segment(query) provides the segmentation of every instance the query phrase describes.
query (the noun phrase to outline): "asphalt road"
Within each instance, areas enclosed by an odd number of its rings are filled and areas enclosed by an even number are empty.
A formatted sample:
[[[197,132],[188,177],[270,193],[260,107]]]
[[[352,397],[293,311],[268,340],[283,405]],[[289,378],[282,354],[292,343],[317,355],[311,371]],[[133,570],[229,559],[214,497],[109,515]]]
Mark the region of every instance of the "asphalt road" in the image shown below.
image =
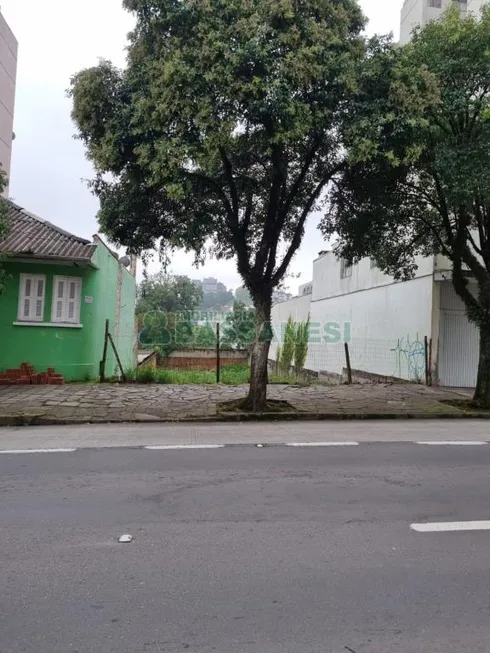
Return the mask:
[[[490,649],[490,531],[447,533],[417,533],[410,529],[411,523],[490,519],[489,484],[490,446],[432,446],[380,443],[346,447],[234,447],[210,450],[82,449],[72,453],[0,454],[0,653],[154,653],[183,651],[229,653],[487,653]],[[131,544],[119,544],[117,538],[125,532],[135,536]]]

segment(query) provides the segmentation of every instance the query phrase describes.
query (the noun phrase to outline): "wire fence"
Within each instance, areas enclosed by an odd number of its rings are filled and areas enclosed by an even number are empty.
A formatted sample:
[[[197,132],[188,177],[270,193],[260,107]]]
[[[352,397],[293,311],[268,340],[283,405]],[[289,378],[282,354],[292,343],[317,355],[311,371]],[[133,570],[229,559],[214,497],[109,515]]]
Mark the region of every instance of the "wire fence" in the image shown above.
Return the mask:
[[[425,381],[428,364],[425,341],[418,338],[403,337],[395,340],[361,339],[354,339],[347,344],[350,367],[354,376],[360,378],[364,376],[358,372],[369,375],[400,379],[419,382]],[[345,375],[348,365],[346,349],[344,343],[321,345],[311,345],[305,367],[324,374],[331,372]]]
[[[307,356],[304,368],[305,373],[327,382],[345,382],[349,380],[349,370],[354,381],[386,381],[396,379],[430,384],[430,341],[423,337],[413,337],[407,336],[397,339],[352,339],[346,343],[340,341],[335,343],[309,343]],[[272,343],[270,359],[275,360],[277,343]]]

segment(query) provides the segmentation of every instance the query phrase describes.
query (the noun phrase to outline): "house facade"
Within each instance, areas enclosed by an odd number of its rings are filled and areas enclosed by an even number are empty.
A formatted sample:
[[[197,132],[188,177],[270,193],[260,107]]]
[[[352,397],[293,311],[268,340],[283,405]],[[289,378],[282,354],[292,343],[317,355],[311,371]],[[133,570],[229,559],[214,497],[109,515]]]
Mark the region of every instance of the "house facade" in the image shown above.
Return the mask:
[[[1,265],[6,273],[5,287],[0,295],[0,371],[19,368],[22,363],[28,363],[40,372],[52,367],[68,381],[92,380],[98,377],[104,347],[106,319],[124,368],[136,367],[135,282],[134,269],[128,269],[113,251],[96,235],[91,242],[73,235],[8,201],[9,234],[0,245],[0,251],[5,257]],[[110,347],[107,354],[106,376],[116,375],[116,359]]]
[[[418,268],[413,279],[399,283],[379,270],[370,259],[364,259],[349,267],[332,252],[327,252],[313,262],[313,280],[311,284],[311,294],[301,294],[292,300],[273,306],[272,319],[276,341],[280,343],[283,330],[289,316],[298,322],[310,318],[310,342],[306,368],[316,372],[341,375],[346,365],[344,343],[349,343],[351,364],[355,370],[369,374],[423,382],[427,371],[433,383],[451,387],[474,387],[476,382],[479,348],[478,330],[466,317],[465,307],[453,289],[449,261],[443,257],[417,257]]]

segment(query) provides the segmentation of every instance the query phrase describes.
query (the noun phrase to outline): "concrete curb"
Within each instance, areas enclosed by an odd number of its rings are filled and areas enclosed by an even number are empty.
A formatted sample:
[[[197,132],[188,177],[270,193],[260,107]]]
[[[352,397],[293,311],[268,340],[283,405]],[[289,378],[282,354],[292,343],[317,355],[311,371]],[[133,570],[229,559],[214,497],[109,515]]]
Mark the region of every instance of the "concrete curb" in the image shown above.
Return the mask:
[[[452,412],[430,413],[419,412],[407,413],[263,413],[259,414],[249,413],[238,414],[232,413],[222,413],[211,416],[203,416],[176,418],[154,417],[146,419],[131,418],[127,419],[117,419],[94,418],[90,419],[72,418],[60,418],[44,415],[8,415],[0,416],[0,427],[45,426],[59,426],[93,424],[135,423],[170,424],[211,423],[255,422],[272,421],[276,422],[291,421],[334,421],[377,420],[441,420],[490,419],[490,412],[461,412],[456,413]]]

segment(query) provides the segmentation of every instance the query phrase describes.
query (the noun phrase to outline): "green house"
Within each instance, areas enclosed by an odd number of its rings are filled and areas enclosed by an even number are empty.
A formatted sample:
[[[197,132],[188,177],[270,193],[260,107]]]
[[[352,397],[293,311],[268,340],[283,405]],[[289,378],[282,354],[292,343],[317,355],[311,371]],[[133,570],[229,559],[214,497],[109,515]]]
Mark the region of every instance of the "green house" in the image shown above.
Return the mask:
[[[97,379],[99,373],[99,364],[103,356],[106,319],[124,370],[135,366],[137,358],[135,315],[135,262],[125,257],[120,260],[97,235],[91,242],[75,236],[36,216],[9,201],[7,205],[10,230],[0,246],[6,278],[3,291],[0,295],[0,371],[19,368],[22,363],[30,363],[38,373],[52,367],[68,381]],[[117,361],[110,346],[107,352],[106,377],[117,373]]]

